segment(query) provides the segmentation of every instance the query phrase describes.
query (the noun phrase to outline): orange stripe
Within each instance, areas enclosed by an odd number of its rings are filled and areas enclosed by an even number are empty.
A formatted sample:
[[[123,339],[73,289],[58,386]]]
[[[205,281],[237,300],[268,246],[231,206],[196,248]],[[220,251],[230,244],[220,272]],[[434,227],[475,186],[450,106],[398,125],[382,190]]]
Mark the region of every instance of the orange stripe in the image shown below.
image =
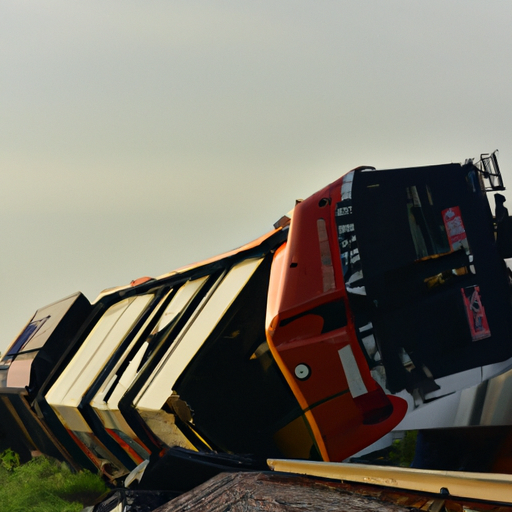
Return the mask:
[[[306,418],[308,422],[321,455],[324,461],[329,462],[330,458],[319,428],[313,414],[309,409],[309,405],[302,393],[295,380],[288,370],[274,344],[268,332],[266,334],[269,347],[274,358],[278,366],[285,378],[300,406],[305,413]]]
[[[127,443],[114,431],[111,429],[106,428],[105,430],[109,433],[122,448],[126,452],[128,453],[133,460],[139,464],[145,460],[138,455],[136,451]]]

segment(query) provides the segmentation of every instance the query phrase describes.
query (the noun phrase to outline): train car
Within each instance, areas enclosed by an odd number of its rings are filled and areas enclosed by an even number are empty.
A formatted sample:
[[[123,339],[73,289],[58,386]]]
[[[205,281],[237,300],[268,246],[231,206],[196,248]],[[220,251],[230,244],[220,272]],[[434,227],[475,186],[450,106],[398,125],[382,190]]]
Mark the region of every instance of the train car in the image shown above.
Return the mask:
[[[510,414],[490,414],[488,405],[499,395],[499,403],[508,407],[509,372],[512,367],[512,318],[509,271],[505,261],[511,256],[512,235],[501,192],[504,188],[494,153],[474,163],[382,170],[366,167],[356,168],[300,203],[264,236],[236,250],[156,278],[144,278],[103,293],[77,315],[52,316],[56,331],[37,347],[53,356],[27,359],[28,338],[41,331],[44,312],[35,316],[2,359],[0,399],[9,404],[14,376],[22,370],[19,398],[52,443],[36,441],[35,436],[11,433],[18,443],[47,453],[51,443],[53,456],[73,460],[75,466],[99,469],[113,482],[151,460],[141,484],[163,489],[170,478],[181,491],[220,470],[261,468],[268,456],[341,462],[398,430],[510,426]],[[491,210],[487,194],[495,192],[496,216]],[[3,421],[3,430],[16,431]]]
[[[87,299],[79,292],[59,301],[39,309],[30,320],[2,358],[0,368],[0,406],[1,414],[0,433],[0,445],[3,449],[10,448],[18,452],[22,460],[30,459],[32,453],[40,451],[63,460],[75,467],[82,467],[80,461],[85,462],[79,451],[73,455],[67,452],[62,442],[58,438],[63,432],[56,432],[51,429],[31,405],[35,393],[54,371],[58,361],[67,359],[63,355],[63,349],[72,354],[79,346],[72,342],[77,327],[81,326],[90,313],[92,307]]]
[[[468,420],[470,400],[492,377],[503,379],[512,362],[510,299],[510,272],[504,260],[511,255],[504,250],[511,231],[495,225],[486,192],[504,190],[495,155],[488,155],[478,166],[453,164],[420,168],[379,171],[372,168],[358,168],[295,207],[287,244],[276,254],[269,292],[268,334],[273,353],[307,416],[324,460],[341,461],[389,428],[388,420],[401,415],[396,430],[448,428],[487,425],[511,425],[507,391],[502,392],[499,409],[507,411],[484,423],[475,418],[479,408],[489,410],[494,401],[490,394],[473,404],[472,421]],[[497,193],[497,205],[502,204],[502,195]]]

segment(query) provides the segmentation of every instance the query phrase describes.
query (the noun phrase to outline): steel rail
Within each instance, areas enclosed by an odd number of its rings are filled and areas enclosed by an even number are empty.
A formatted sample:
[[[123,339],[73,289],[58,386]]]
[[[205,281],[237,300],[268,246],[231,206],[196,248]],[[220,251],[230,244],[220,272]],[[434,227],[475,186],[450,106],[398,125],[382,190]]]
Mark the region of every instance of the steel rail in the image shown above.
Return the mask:
[[[275,471],[320,477],[329,479],[368,484],[440,495],[447,498],[448,496],[504,504],[512,504],[512,475],[488,473],[480,473],[413,469],[409,468],[355,464],[323,462],[316,462],[280,459],[267,459],[270,469]]]

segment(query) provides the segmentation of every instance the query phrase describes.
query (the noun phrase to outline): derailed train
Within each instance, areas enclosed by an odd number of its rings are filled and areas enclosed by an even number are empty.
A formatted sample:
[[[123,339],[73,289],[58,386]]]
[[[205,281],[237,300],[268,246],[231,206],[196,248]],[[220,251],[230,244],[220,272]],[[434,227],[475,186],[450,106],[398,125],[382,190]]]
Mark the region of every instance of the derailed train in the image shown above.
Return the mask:
[[[15,449],[26,458],[35,450],[66,461],[77,469],[101,470],[110,480],[117,481],[149,458],[156,468],[147,487],[165,487],[169,478],[183,481],[166,485],[185,490],[213,472],[228,468],[251,469],[272,456],[341,462],[395,430],[457,428],[463,430],[512,425],[512,387],[508,381],[512,365],[512,308],[507,258],[511,257],[509,219],[500,194],[496,194],[497,209],[494,217],[486,193],[504,188],[495,156],[485,154],[479,162],[380,171],[369,167],[357,168],[300,203],[266,235],[238,249],[154,279],[142,278],[127,286],[103,292],[93,304],[79,293],[38,310],[2,358],[0,370],[0,446]]]

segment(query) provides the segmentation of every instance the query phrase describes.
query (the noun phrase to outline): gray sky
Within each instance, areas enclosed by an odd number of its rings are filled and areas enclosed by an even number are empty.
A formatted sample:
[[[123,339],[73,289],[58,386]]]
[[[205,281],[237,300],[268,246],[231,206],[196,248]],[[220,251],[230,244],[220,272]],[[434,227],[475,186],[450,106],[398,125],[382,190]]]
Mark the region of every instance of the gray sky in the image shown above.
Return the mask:
[[[155,276],[241,245],[265,232],[300,198],[311,194],[360,164],[383,168],[458,162],[499,148],[504,180],[512,186],[512,5],[511,1],[311,0],[246,0],[44,1],[0,0],[0,230],[1,234],[0,351],[4,351],[36,309],[80,290],[92,301],[103,288],[120,285],[144,275]]]

